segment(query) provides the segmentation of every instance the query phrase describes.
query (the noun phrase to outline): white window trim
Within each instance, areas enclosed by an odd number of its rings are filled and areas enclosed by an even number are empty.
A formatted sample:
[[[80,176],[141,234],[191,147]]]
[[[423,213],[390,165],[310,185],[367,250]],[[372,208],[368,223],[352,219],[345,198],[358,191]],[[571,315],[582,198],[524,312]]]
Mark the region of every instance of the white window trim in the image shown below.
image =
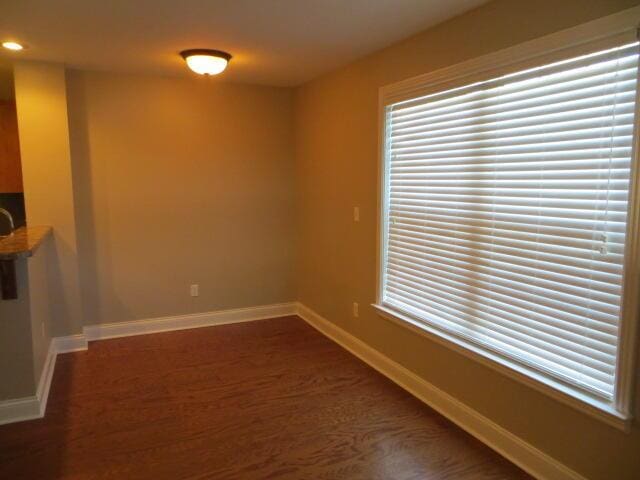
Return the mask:
[[[562,383],[489,351],[461,338],[443,331],[382,304],[384,263],[386,247],[385,228],[387,217],[387,201],[386,180],[388,160],[386,156],[387,135],[386,128],[386,106],[407,99],[515,71],[552,62],[566,56],[570,49],[572,56],[581,55],[581,49],[590,50],[636,40],[640,17],[640,7],[635,7],[609,16],[458,64],[383,87],[379,90],[379,132],[378,192],[377,299],[374,306],[381,316],[460,353],[608,424],[628,432],[632,421],[631,400],[634,383],[634,362],[638,331],[640,276],[640,194],[639,135],[634,139],[631,183],[637,186],[630,191],[624,292],[623,296],[615,399],[613,405],[578,391]],[[640,112],[636,112],[635,131],[639,132]],[[637,105],[640,105],[640,87],[637,96]]]

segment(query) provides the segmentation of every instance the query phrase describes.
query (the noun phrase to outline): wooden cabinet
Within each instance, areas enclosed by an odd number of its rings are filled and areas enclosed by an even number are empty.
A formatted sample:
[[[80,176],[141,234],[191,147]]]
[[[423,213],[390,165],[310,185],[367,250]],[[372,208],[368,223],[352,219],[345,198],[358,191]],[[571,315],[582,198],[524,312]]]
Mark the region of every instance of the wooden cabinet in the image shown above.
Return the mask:
[[[0,193],[17,193],[23,191],[22,174],[21,167],[17,120],[15,102],[0,101]]]

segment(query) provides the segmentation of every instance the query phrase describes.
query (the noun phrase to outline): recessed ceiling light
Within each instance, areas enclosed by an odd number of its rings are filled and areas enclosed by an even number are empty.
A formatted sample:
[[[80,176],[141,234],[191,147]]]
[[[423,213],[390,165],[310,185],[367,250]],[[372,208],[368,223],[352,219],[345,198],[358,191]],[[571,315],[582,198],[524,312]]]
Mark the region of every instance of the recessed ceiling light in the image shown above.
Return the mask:
[[[215,75],[224,71],[229,61],[232,57],[229,53],[217,50],[203,49],[191,49],[180,52],[180,54],[185,60],[189,68],[196,73],[203,75]]]
[[[10,50],[17,51],[23,50],[24,47],[20,44],[16,42],[11,41],[7,41],[2,43],[3,47]]]

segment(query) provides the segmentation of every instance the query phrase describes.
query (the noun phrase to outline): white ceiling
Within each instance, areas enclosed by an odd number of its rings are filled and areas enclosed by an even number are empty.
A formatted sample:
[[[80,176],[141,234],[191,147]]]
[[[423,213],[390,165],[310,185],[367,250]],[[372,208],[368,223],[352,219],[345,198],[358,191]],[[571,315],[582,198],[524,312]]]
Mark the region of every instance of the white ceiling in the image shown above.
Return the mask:
[[[487,0],[55,0],[0,0],[0,40],[14,39],[29,45],[28,50],[15,54],[3,51],[0,56],[62,62],[73,68],[179,75],[189,74],[177,52],[189,48],[209,48],[225,50],[235,55],[229,68],[223,75],[226,80],[250,83],[287,86],[299,84],[477,6]]]

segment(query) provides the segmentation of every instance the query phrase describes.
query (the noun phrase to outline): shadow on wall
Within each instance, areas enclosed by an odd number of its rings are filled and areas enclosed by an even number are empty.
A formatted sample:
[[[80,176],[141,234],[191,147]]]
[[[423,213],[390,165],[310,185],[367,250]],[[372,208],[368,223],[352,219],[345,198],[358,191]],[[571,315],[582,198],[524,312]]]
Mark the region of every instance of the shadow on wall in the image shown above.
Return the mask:
[[[100,293],[105,287],[113,285],[110,272],[106,272],[106,285],[101,285],[98,264],[96,222],[94,216],[95,197],[93,193],[92,170],[90,158],[90,136],[86,106],[87,102],[85,88],[82,82],[74,81],[72,76],[68,75],[66,80],[67,84],[68,114],[70,147],[73,182],[74,205],[76,221],[79,274],[82,296],[82,315],[84,326],[103,322],[100,312],[104,312]],[[131,316],[122,303],[118,302],[119,318],[130,318]],[[101,255],[111,256],[107,241]],[[110,291],[109,296],[113,301],[117,298],[116,291]],[[104,211],[108,211],[108,205],[104,204],[99,207]],[[102,177],[98,181],[107,182],[107,178]],[[111,308],[115,308],[112,302]]]
[[[51,248],[42,253],[47,255],[48,262],[47,269],[50,281],[50,289],[51,295],[54,300],[51,303],[51,308],[53,315],[52,330],[51,332],[52,336],[63,336],[81,333],[79,327],[74,323],[73,306],[69,303],[67,298],[64,294],[65,278],[60,258],[70,258],[73,254],[73,249],[57,235],[54,235],[50,243]]]

